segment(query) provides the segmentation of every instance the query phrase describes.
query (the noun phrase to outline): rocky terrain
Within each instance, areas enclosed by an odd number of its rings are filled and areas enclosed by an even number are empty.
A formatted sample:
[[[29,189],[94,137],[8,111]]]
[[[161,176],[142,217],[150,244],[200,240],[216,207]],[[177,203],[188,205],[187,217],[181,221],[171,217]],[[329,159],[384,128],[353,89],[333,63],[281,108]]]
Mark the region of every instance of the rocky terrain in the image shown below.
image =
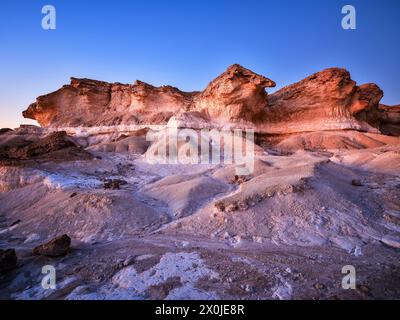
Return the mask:
[[[157,87],[138,81],[133,85],[72,78],[71,83],[52,93],[40,97],[23,112],[24,116],[38,121],[41,127],[29,126],[0,130],[0,298],[5,299],[400,299],[400,108],[380,104],[384,92],[375,84],[355,84],[347,70],[336,68],[324,70],[270,94],[265,90],[275,86],[275,82],[238,65],[232,65],[201,92],[183,92],[171,86]],[[233,144],[239,142],[254,151],[253,171],[246,175],[237,175],[238,163],[226,161],[227,136],[223,136],[220,162],[195,163],[193,154],[187,153],[196,139],[203,145],[202,128],[222,132],[254,132],[254,142],[247,137],[232,136]],[[153,163],[148,160],[166,144],[167,156],[172,154],[171,129],[184,131],[184,135],[174,148],[189,158],[188,162]],[[57,289],[42,288],[42,266],[53,265],[57,273]],[[342,289],[342,267],[353,265],[357,272],[356,289]],[[210,152],[214,152],[216,145],[213,139]]]

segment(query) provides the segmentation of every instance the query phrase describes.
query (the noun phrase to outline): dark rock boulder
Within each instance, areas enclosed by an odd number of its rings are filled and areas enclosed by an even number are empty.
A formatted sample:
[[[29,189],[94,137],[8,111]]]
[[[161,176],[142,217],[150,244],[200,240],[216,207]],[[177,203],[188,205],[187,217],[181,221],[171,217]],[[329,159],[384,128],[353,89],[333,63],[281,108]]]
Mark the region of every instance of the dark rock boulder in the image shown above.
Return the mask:
[[[0,131],[0,135],[5,134],[5,133],[13,131],[12,129],[8,128],[1,128]]]
[[[16,268],[17,264],[17,257],[14,249],[10,249],[4,250],[0,249],[0,274],[4,274],[11,271]]]
[[[33,249],[33,254],[51,257],[58,257],[65,256],[70,248],[71,240],[69,236],[65,234],[48,242],[48,243],[38,246]]]
[[[68,136],[64,130],[59,132],[54,132],[44,137],[38,137],[33,141],[23,139],[23,135],[20,139],[9,139],[8,142],[4,143],[0,146],[0,164],[5,165],[19,165],[28,164],[33,161],[38,161],[42,162],[49,161],[63,161],[86,160],[92,159],[91,154],[76,144],[71,137]]]

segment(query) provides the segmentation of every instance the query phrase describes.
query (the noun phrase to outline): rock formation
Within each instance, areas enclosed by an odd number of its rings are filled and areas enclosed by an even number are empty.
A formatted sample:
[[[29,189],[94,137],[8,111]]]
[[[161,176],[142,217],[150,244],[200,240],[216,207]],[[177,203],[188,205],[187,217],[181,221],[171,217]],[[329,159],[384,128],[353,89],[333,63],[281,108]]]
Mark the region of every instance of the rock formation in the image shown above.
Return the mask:
[[[157,87],[138,81],[134,85],[114,84],[93,80],[72,78],[71,84],[63,87],[57,91],[38,98],[23,114],[27,118],[35,119],[44,127],[92,127],[96,126],[165,124],[174,116],[171,123],[183,127],[201,128],[215,123],[221,125],[232,124],[237,126],[241,123],[254,128],[260,133],[269,134],[284,134],[330,130],[354,130],[376,132],[380,129],[391,134],[398,135],[399,121],[399,109],[378,105],[384,93],[376,84],[357,85],[351,78],[348,71],[338,68],[330,68],[314,74],[297,83],[287,86],[270,95],[266,93],[265,88],[274,87],[274,82],[239,65],[235,64],[214,80],[201,92],[183,92],[171,86]]]
[[[400,299],[400,269],[398,251],[400,247],[400,138],[379,133],[398,134],[400,108],[379,105],[383,92],[374,84],[357,85],[346,70],[335,68],[325,70],[271,94],[266,93],[265,88],[275,86],[274,82],[238,65],[233,65],[201,92],[184,93],[173,87],[156,87],[140,82],[130,85],[73,78],[71,84],[38,99],[23,115],[39,120],[42,127],[24,126],[14,130],[0,130],[0,248],[18,248],[18,262],[14,250],[0,250],[0,299],[137,299],[229,299],[269,300],[274,299]],[[362,282],[357,283],[357,290],[343,290],[340,285],[343,265],[356,265],[363,261]],[[41,269],[47,263],[57,266],[57,290],[45,290],[39,280]],[[203,135],[202,129],[255,129],[255,136],[214,131]],[[70,252],[71,237],[77,246]],[[179,131],[175,127],[197,129]],[[59,261],[47,258],[62,257]]]
[[[388,106],[381,104],[377,107],[367,109],[356,116],[360,119],[367,122],[376,127],[385,135],[400,136],[400,105],[394,106]]]
[[[71,78],[71,83],[52,93],[38,97],[35,103],[31,104],[27,110],[22,113],[24,117],[37,120],[41,126],[69,127],[88,126],[102,126],[122,124],[154,123],[160,123],[167,121],[177,110],[186,108],[191,104],[194,93],[185,93],[171,86],[155,87],[140,81],[132,85],[105,82],[87,79],[81,79]]]
[[[268,105],[268,100],[265,88],[271,87],[275,87],[276,83],[271,80],[255,73],[236,64],[229,67],[225,72],[210,83],[206,89],[195,98],[195,109],[199,110],[212,119],[219,118],[230,121],[253,121]]]
[[[269,106],[260,122],[259,126],[263,132],[273,134],[283,134],[301,132],[306,132],[328,130],[351,129],[370,131],[375,131],[369,124],[357,120],[355,115],[367,108],[375,108],[382,96],[382,91],[374,84],[358,87],[350,77],[349,72],[343,69],[335,68],[331,68],[314,74],[299,82],[285,87],[269,96]]]
[[[34,248],[33,250],[33,254],[37,255],[41,255],[51,257],[58,257],[65,256],[67,253],[70,247],[71,241],[70,237],[67,235],[63,235],[59,237],[52,240],[47,243]]]
[[[17,264],[17,257],[14,249],[10,249],[4,250],[0,249],[0,275],[4,274],[11,271],[16,268]]]
[[[11,134],[4,133],[3,137],[5,141],[0,144],[0,165],[22,165],[40,161],[58,161],[91,159],[92,157],[89,153],[74,143],[72,138],[67,136],[65,131],[55,132],[44,137],[36,136],[32,136],[30,137],[25,134],[13,135],[13,131],[10,131]]]

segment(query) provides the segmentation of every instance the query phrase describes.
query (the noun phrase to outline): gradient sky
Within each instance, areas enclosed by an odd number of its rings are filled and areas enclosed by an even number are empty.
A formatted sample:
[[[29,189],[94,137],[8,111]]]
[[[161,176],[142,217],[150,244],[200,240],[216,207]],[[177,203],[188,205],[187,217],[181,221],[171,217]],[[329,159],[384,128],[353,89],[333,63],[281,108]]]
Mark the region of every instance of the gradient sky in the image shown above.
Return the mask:
[[[157,85],[169,84],[188,91],[201,90],[215,77],[233,63],[238,63],[276,81],[278,88],[299,80],[310,74],[328,67],[338,66],[350,70],[353,79],[360,83],[375,82],[385,91],[384,104],[400,104],[400,0],[394,0],[292,0],[163,0],[125,0],[102,1],[84,0],[9,1],[0,0],[0,127],[15,127],[22,123],[32,123],[22,118],[21,113],[37,96],[51,92],[68,83],[71,76],[91,78],[113,82],[131,83],[138,79]],[[46,31],[41,28],[41,7],[47,4],[55,5],[57,12],[57,30]],[[341,26],[341,7],[347,4],[354,5],[357,11],[357,30],[343,30]]]

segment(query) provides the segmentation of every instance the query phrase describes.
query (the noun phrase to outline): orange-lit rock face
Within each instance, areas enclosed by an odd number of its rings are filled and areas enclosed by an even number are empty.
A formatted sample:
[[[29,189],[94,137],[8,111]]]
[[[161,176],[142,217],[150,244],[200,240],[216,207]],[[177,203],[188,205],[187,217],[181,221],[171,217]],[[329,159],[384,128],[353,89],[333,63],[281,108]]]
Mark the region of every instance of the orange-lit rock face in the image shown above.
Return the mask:
[[[351,129],[357,129],[368,130],[372,128],[366,123],[360,123],[353,115],[369,107],[374,107],[382,97],[382,93],[376,85],[370,85],[358,87],[355,82],[351,79],[348,71],[338,68],[330,68],[312,75],[299,82],[283,88],[273,94],[269,95],[269,105],[259,126],[260,131],[277,134],[326,130]]]
[[[232,65],[221,75],[210,83],[206,89],[195,98],[195,109],[213,118],[222,118],[230,121],[245,120],[250,121],[267,107],[268,103],[267,94],[264,88],[275,87],[275,82],[269,79],[255,73],[238,65]]]
[[[353,98],[353,102],[349,108],[351,114],[357,114],[363,111],[371,111],[375,109],[378,109],[379,103],[383,96],[383,91],[375,84],[364,84],[356,88],[357,89],[356,93]]]
[[[187,124],[198,129],[211,120],[224,124],[242,122],[253,125],[257,132],[271,134],[281,134],[327,130],[343,130],[352,129],[368,131],[375,131],[385,123],[392,132],[396,131],[398,113],[379,108],[379,102],[384,94],[376,84],[366,84],[359,86],[352,80],[348,71],[338,68],[330,68],[314,74],[297,83],[285,87],[268,96],[265,88],[276,86],[274,82],[239,65],[233,65],[211,82],[203,92],[183,92],[171,86],[155,87],[139,81],[132,85],[102,82],[93,80],[72,78],[71,83],[52,93],[40,97],[23,113],[25,117],[35,119],[43,126],[62,127],[126,125],[135,124],[165,124],[173,115],[180,115],[180,119],[186,119],[185,114],[198,114]]]
[[[264,88],[275,86],[274,82],[238,65],[233,65],[217,78],[202,92],[183,92],[171,86],[155,87],[138,80],[134,85],[114,84],[93,80],[72,78],[71,83],[55,92],[41,97],[23,113],[24,117],[35,119],[43,126],[85,126],[144,123],[149,124],[165,123],[175,113],[189,111],[199,111],[207,117],[219,117],[226,121],[250,120],[267,106],[267,94]]]
[[[23,113],[24,117],[37,120],[41,126],[49,126],[66,127],[127,124],[136,124],[140,122],[152,122],[155,117],[157,122],[166,122],[171,115],[181,109],[185,109],[191,104],[193,93],[186,93],[172,87],[154,87],[143,82],[138,81],[133,85],[114,83],[112,84],[93,80],[72,78],[71,83],[54,92],[44,96],[38,97],[36,103],[34,103]]]

